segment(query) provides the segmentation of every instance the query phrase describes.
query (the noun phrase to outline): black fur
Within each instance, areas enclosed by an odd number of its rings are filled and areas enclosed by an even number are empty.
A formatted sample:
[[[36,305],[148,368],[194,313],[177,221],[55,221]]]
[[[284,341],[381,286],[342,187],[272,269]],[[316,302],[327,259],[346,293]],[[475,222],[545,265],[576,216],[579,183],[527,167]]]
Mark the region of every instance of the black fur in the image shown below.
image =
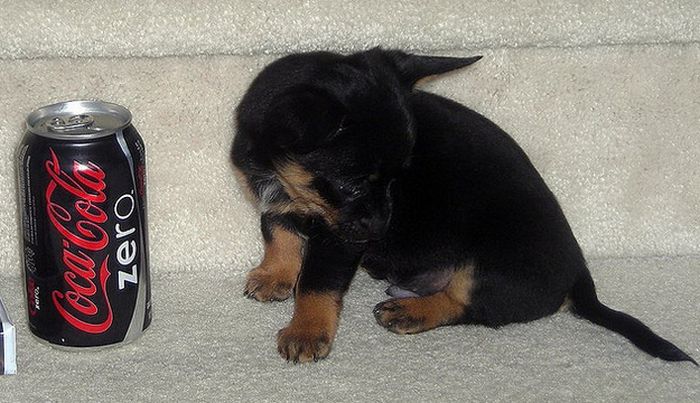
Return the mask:
[[[412,89],[418,79],[468,65],[480,58],[439,58],[415,56],[396,51],[376,49],[347,56],[323,52],[292,55],[276,61],[259,73],[237,110],[238,133],[231,153],[235,166],[242,171],[254,193],[269,205],[290,200],[284,192],[264,195],[265,189],[280,189],[277,167],[286,161],[294,161],[313,174],[312,188],[340,213],[338,222],[329,223],[318,215],[290,214],[275,219],[307,237],[305,260],[297,287],[303,292],[330,290],[345,292],[359,263],[373,276],[422,296],[439,290],[452,268],[467,265],[474,266],[474,286],[470,304],[458,322],[495,326],[534,320],[556,312],[568,296],[572,299],[574,313],[621,334],[650,355],[671,361],[696,361],[628,315],[607,308],[598,301],[582,252],[552,192],[517,143],[487,118],[449,99]]]

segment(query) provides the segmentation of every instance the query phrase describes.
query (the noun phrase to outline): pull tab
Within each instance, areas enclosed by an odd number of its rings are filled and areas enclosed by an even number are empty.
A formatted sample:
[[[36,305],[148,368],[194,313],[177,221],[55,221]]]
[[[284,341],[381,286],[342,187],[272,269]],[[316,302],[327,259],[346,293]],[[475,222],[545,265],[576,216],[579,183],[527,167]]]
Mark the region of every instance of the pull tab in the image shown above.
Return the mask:
[[[94,120],[92,116],[85,114],[77,115],[69,117],[67,121],[60,117],[55,117],[47,123],[47,127],[50,131],[59,132],[63,132],[78,129],[83,129],[88,127],[94,123]]]

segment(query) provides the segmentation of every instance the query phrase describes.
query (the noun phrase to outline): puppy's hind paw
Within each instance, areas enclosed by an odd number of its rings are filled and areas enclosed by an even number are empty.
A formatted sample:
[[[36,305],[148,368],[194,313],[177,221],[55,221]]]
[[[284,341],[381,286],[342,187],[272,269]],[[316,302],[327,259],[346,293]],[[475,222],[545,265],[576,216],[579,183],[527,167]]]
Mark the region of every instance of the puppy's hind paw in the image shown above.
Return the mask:
[[[373,311],[374,316],[378,324],[395,333],[400,334],[408,334],[417,333],[426,330],[425,319],[418,316],[411,308],[410,300],[418,300],[418,298],[402,298],[398,299],[393,299],[385,301],[376,305]]]

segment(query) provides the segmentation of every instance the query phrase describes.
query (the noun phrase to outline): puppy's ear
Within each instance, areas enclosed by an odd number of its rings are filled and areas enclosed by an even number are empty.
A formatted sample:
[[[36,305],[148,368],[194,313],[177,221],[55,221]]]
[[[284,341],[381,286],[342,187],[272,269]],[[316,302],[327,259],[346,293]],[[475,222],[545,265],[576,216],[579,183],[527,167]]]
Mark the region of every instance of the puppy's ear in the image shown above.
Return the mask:
[[[474,63],[482,58],[482,56],[464,57],[450,57],[428,56],[413,55],[398,51],[388,51],[388,53],[395,63],[401,81],[406,85],[412,86],[420,79],[428,76],[442,74]]]
[[[286,92],[273,101],[265,113],[263,121],[265,126],[265,133],[267,145],[273,148],[302,154],[312,150],[322,141],[338,130],[343,117],[343,110],[339,103],[328,96],[310,88],[296,88]]]

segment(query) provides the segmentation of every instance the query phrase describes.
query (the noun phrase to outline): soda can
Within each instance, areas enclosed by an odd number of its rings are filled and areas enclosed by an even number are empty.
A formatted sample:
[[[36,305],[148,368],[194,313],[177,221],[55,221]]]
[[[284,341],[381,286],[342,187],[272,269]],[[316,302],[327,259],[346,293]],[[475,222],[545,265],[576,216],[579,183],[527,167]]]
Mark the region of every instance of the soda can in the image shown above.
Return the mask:
[[[34,335],[56,347],[77,348],[116,345],[130,342],[139,337],[151,323],[151,297],[149,267],[146,196],[145,147],[140,135],[131,123],[131,113],[123,106],[99,101],[68,101],[42,107],[29,114],[26,123],[27,128],[18,150],[18,179],[22,256],[25,279],[29,327]]]

